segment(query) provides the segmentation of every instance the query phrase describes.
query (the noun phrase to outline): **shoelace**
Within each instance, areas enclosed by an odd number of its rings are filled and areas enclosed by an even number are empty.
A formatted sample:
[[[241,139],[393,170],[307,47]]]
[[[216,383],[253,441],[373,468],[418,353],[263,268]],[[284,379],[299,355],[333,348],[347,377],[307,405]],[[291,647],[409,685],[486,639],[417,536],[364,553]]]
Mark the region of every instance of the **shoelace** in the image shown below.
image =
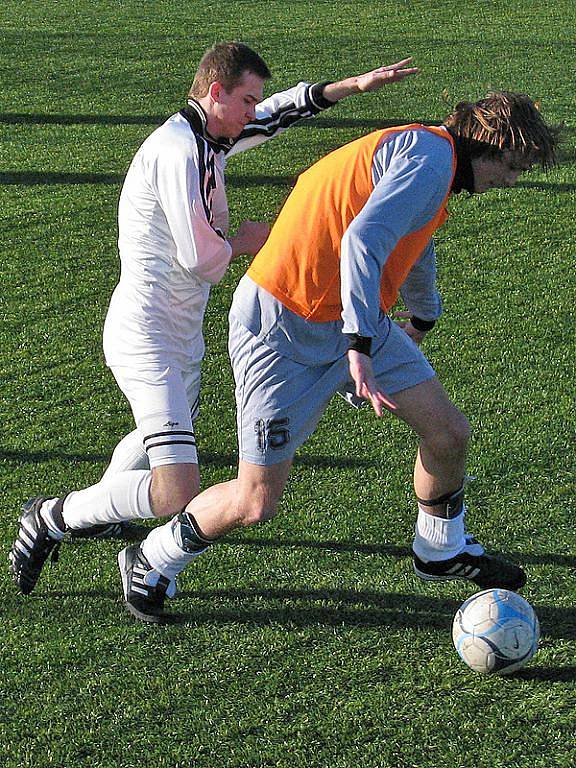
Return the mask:
[[[60,555],[60,551],[61,543],[62,542],[58,541],[52,550],[50,558],[51,563],[55,563],[54,564],[58,563]]]

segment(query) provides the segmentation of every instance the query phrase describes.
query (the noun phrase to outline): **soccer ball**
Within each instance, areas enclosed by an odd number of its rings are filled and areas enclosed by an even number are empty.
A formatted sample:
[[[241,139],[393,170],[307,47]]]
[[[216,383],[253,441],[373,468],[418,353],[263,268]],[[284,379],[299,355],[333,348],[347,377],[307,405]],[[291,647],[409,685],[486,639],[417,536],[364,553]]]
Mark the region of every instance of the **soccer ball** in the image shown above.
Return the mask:
[[[539,621],[531,605],[517,593],[503,589],[488,589],[473,595],[461,605],[454,618],[452,631],[453,643],[460,656],[469,667],[477,672],[486,673],[506,674],[520,669],[537,652],[539,636]]]

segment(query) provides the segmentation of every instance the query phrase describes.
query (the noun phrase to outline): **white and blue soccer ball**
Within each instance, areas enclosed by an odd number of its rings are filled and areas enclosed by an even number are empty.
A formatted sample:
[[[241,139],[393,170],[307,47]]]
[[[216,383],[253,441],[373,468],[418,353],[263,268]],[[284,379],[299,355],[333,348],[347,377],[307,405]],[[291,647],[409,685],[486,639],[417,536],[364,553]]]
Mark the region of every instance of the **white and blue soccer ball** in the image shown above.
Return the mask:
[[[471,669],[481,673],[507,674],[523,667],[536,654],[540,634],[538,618],[533,608],[526,600],[516,593],[505,589],[488,589],[473,595],[461,605],[454,618],[452,631],[453,643],[459,655]]]

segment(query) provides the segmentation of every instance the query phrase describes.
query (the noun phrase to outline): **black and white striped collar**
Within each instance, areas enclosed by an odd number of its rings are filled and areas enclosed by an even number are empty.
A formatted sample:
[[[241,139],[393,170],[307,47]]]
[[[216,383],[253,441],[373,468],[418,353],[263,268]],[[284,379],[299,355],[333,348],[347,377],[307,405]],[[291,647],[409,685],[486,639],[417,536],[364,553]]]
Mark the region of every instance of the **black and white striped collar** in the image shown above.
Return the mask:
[[[187,120],[190,125],[192,130],[206,140],[214,152],[225,152],[229,150],[234,142],[230,139],[222,138],[216,138],[210,135],[207,129],[207,116],[202,106],[195,99],[188,99],[187,106],[180,110],[180,114]]]

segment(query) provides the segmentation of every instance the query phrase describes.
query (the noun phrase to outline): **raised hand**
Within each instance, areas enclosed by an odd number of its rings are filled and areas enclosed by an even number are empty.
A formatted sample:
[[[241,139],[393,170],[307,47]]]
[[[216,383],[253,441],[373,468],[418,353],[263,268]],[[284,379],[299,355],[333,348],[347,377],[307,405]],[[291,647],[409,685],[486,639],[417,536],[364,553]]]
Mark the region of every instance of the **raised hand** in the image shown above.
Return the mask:
[[[412,57],[408,57],[394,64],[390,65],[382,66],[364,74],[356,76],[357,84],[359,92],[368,92],[377,90],[387,84],[398,82],[409,76],[419,72],[418,67],[411,67],[407,66],[412,62]]]

